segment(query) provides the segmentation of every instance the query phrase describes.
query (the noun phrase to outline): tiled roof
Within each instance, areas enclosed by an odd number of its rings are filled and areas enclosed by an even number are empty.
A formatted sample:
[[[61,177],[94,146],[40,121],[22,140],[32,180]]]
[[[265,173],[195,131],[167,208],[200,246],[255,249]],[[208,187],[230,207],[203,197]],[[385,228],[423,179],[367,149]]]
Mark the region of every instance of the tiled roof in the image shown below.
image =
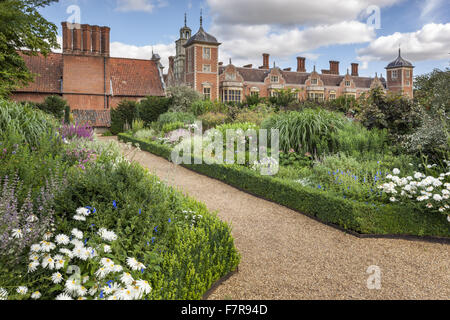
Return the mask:
[[[188,40],[184,46],[184,47],[188,48],[187,47],[194,43],[203,43],[216,44],[218,45],[219,43],[215,37],[211,35],[204,31],[203,27],[200,27],[199,31],[193,36]]]
[[[42,55],[33,56],[29,56],[22,53],[19,53],[23,58],[29,70],[34,74],[36,74],[35,81],[26,87],[17,89],[18,92],[29,92],[52,93],[57,94],[61,92],[61,85],[60,81],[63,74],[63,68],[62,55],[57,53],[49,53],[46,58]]]
[[[238,67],[237,70],[239,72],[246,82],[264,82],[265,79],[270,72],[270,70],[266,69],[260,69],[244,68]],[[304,85],[311,73],[307,73],[291,71],[280,71],[287,84],[293,84]],[[338,87],[341,83],[345,77],[343,75],[323,74],[319,74],[320,78],[324,83],[324,86],[334,86]],[[356,87],[361,88],[370,88],[371,84],[374,79],[369,77],[352,77],[355,83]],[[219,69],[219,74],[223,73],[226,67],[222,65]],[[386,88],[386,82],[384,78],[380,78],[380,80]]]
[[[395,68],[400,67],[413,67],[412,63],[406,60],[401,57],[401,51],[399,48],[399,54],[396,60],[395,60],[389,64],[386,68],[387,69]]]
[[[109,64],[113,89],[113,94],[116,96],[145,96],[149,95],[154,96],[163,96],[164,92],[158,70],[156,61],[118,58],[110,58]]]

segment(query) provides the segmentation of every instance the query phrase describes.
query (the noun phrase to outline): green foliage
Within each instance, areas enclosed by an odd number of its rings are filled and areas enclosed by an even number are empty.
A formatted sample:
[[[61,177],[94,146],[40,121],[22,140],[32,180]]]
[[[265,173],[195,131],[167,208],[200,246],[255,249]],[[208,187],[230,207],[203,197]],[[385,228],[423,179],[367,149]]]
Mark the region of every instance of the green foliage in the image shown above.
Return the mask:
[[[273,105],[278,109],[284,107],[286,107],[293,103],[297,101],[297,97],[299,90],[297,89],[279,89],[275,90],[275,95],[269,98],[269,102]]]
[[[202,100],[202,95],[195,90],[187,86],[179,86],[177,87],[171,87],[167,88],[167,95],[171,98],[171,102],[170,111],[179,112],[189,112],[192,105],[197,101]]]
[[[250,122],[259,125],[261,125],[264,120],[274,115],[274,114],[273,110],[266,105],[264,104],[259,104],[247,109],[247,108],[240,110],[240,112],[235,115],[235,122]]]
[[[250,95],[246,96],[243,102],[243,106],[244,105],[248,107],[256,106],[263,102],[264,99],[259,97],[259,94],[252,94],[254,95]]]
[[[138,131],[143,129],[144,127],[144,121],[140,119],[137,118],[132,121],[132,132],[135,133]]]
[[[280,152],[279,157],[279,164],[282,166],[306,167],[311,166],[312,160],[311,156],[309,155],[304,155],[294,152]]]
[[[421,121],[421,116],[420,107],[415,104],[410,100],[399,95],[393,94],[384,94],[380,88],[370,90],[367,97],[362,95],[361,111],[357,116],[364,126],[370,129],[375,128],[384,129],[388,129],[390,134],[394,136],[408,134],[412,132],[414,128],[420,125]]]
[[[163,114],[159,117],[158,122],[160,126],[161,127],[167,124],[178,122],[181,122],[185,124],[191,124],[195,122],[196,118],[193,114],[184,112],[168,112],[164,114]]]
[[[65,115],[69,109],[69,115],[70,113],[70,106],[68,106],[67,101],[62,98],[59,96],[50,96],[45,99],[43,103],[40,103],[36,104],[36,107],[41,110],[47,113],[53,115],[56,119],[61,120],[64,116],[66,120],[66,123],[70,123],[67,120],[68,114],[66,117]]]
[[[364,234],[386,234],[405,235],[450,237],[450,225],[444,216],[422,212],[403,205],[391,204],[383,205],[346,200],[341,194],[325,191],[317,187],[305,186],[300,183],[276,177],[262,176],[259,173],[239,165],[221,165],[217,164],[209,165],[203,164],[201,165],[182,165],[190,169],[213,178],[223,181],[232,186],[282,205],[325,222],[337,225],[343,228]],[[121,134],[119,139],[141,143],[142,149],[170,159],[171,148],[150,142],[142,143],[125,134]]]
[[[169,109],[172,103],[172,99],[164,97],[149,96],[139,102],[138,109],[139,117],[143,120],[146,126],[153,122],[157,121],[160,115],[166,113]]]
[[[53,133],[55,132],[56,121],[53,117],[28,105],[23,105],[13,102],[0,99],[0,138],[5,139],[14,134],[20,139],[20,142],[26,142],[32,146],[36,146],[40,144],[41,137],[46,134]]]
[[[118,236],[118,241],[114,244],[115,260],[124,265],[126,256],[135,257],[147,266],[146,271],[138,276],[148,281],[153,289],[149,299],[200,299],[213,283],[237,267],[239,260],[230,232],[230,227],[208,211],[205,206],[185,196],[164,184],[137,164],[130,164],[121,161],[114,169],[110,163],[88,169],[86,173],[75,170],[68,172],[69,187],[57,200],[57,212],[61,218],[57,223],[67,231],[76,226],[82,231],[88,233],[90,224],[113,230]],[[98,214],[93,214],[85,228],[81,229],[68,213],[72,213],[74,209],[86,205],[95,207]],[[118,207],[112,206],[114,200]]]
[[[205,114],[204,114],[197,118],[202,122],[203,126],[203,130],[207,130],[218,126],[226,123],[228,118],[227,114],[221,113],[209,112]]]
[[[144,130],[140,130],[135,133],[134,132],[134,137],[140,140],[149,140],[156,136],[156,134],[155,130],[151,129],[142,129]]]
[[[236,131],[241,130],[245,133],[249,130],[254,130],[258,133],[259,127],[253,123],[249,122],[244,122],[242,123],[235,123],[223,124],[215,127],[216,130],[220,131],[223,135],[225,138],[226,136],[227,130],[231,130]]]
[[[133,120],[139,117],[138,103],[135,101],[126,100],[122,100],[117,107],[111,110],[111,127],[110,129],[113,134],[116,135],[121,132],[124,132],[126,126],[131,126]]]
[[[183,122],[178,121],[178,122],[167,123],[162,126],[161,132],[164,134],[166,134],[173,131],[178,129],[183,128],[185,127],[185,123]]]
[[[226,112],[227,110],[227,106],[222,103],[217,101],[205,100],[198,100],[194,102],[193,102],[190,108],[190,110],[195,116],[199,116],[209,112]]]
[[[41,8],[57,0],[4,0],[0,2],[0,97],[4,97],[8,96],[10,92],[20,86],[26,86],[34,78],[27,68],[22,56],[18,52],[24,48],[28,48],[28,51],[22,51],[27,55],[36,55],[40,52],[41,54],[46,55],[50,52],[52,48],[59,48],[57,41],[57,28],[54,24],[47,21],[39,12]]]
[[[431,73],[417,76],[414,81],[415,89],[414,95],[415,99],[420,105],[424,106],[426,111],[430,112],[433,116],[439,116],[445,119],[445,114],[450,114],[450,93],[448,89],[450,85],[450,68],[446,68],[445,71],[437,69],[433,70]]]
[[[333,146],[332,139],[332,135],[337,129],[342,128],[347,120],[339,114],[323,110],[306,109],[301,112],[291,112],[281,113],[265,120],[261,127],[268,130],[275,129],[279,129],[280,145],[280,150],[287,152],[292,149],[297,152],[302,153],[321,154],[330,152]]]

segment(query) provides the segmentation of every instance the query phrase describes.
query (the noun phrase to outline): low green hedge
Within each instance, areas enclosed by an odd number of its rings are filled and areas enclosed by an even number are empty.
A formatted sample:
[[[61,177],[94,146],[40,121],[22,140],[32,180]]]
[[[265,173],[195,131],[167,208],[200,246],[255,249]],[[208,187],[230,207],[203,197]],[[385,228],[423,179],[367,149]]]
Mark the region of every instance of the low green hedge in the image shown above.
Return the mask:
[[[397,235],[426,236],[450,237],[450,225],[444,215],[430,214],[416,211],[408,207],[394,204],[376,206],[337,197],[332,194],[323,191],[301,186],[300,184],[283,180],[275,177],[263,176],[245,167],[237,165],[221,165],[213,164],[189,165],[183,164],[182,166],[213,178],[223,181],[232,186],[252,194],[285,206],[294,210],[316,218],[326,223],[330,223],[360,234]],[[140,143],[141,149],[170,160],[172,148],[153,142],[146,142],[138,140],[127,134],[120,134],[119,138],[126,142]]]

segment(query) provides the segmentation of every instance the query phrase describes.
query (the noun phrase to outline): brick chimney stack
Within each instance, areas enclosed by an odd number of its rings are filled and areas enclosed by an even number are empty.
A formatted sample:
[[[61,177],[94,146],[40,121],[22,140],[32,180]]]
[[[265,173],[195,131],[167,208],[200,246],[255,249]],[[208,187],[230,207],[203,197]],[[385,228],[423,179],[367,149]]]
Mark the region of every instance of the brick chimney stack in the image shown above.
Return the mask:
[[[330,74],[332,74],[339,75],[339,61],[330,61]]]
[[[263,53],[263,64],[262,69],[269,69],[269,59],[270,55],[266,53]]]
[[[92,43],[91,26],[86,24],[84,24],[80,27],[82,27],[83,45],[83,53],[87,55],[91,54],[92,48]]]
[[[352,68],[352,72],[351,75],[357,77],[359,76],[359,72],[358,67],[359,69],[359,64],[357,63],[353,63],[351,64]]]
[[[82,43],[82,34],[81,25],[77,24],[72,24],[73,32],[73,53],[75,54],[79,54],[81,53]]]
[[[101,52],[103,56],[108,57],[110,56],[110,28],[105,26],[100,28],[101,30]]]
[[[297,57],[297,72],[306,72],[306,69],[305,64],[306,58],[302,57]]]
[[[101,46],[100,27],[98,26],[93,26],[91,27],[92,33],[92,53],[96,55],[99,55],[101,51]]]
[[[71,28],[69,28],[69,24],[66,22],[62,22],[63,36],[63,53],[71,53],[73,49],[73,33]]]

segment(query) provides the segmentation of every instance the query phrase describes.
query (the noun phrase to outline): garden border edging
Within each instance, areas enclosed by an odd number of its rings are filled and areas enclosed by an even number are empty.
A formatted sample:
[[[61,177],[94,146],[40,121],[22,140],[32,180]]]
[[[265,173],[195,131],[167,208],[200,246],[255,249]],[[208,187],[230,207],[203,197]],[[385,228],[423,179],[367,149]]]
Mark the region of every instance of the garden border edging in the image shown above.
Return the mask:
[[[450,237],[446,237],[427,235],[421,236],[417,235],[399,234],[390,234],[360,233],[354,230],[348,229],[340,225],[321,219],[313,214],[307,214],[297,209],[281,203],[269,198],[248,190],[229,181],[223,180],[202,170],[194,169],[192,165],[188,165],[182,164],[181,166],[191,171],[216,180],[226,184],[243,192],[264,200],[280,205],[315,220],[316,221],[361,239],[388,239],[401,240],[418,241],[445,244],[450,244]],[[166,160],[170,159],[171,150],[169,147],[149,142],[142,141],[131,137],[125,134],[119,134],[118,139],[125,142],[138,143],[141,147],[141,149]],[[229,171],[236,170],[232,168],[227,168],[221,166]],[[354,209],[351,205],[348,209]]]

